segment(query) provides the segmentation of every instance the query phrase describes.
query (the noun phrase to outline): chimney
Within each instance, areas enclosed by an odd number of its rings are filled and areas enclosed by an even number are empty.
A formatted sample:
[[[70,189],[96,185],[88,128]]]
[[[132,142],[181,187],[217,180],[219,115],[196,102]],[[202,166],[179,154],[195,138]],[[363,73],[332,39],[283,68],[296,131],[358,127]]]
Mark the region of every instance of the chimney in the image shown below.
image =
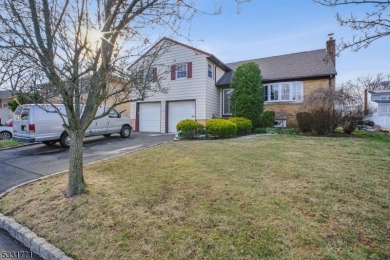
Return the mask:
[[[329,35],[328,33],[328,39],[326,43],[326,52],[329,54],[330,58],[334,64],[335,66],[336,64],[336,47],[335,40],[333,38],[334,33],[330,33]]]

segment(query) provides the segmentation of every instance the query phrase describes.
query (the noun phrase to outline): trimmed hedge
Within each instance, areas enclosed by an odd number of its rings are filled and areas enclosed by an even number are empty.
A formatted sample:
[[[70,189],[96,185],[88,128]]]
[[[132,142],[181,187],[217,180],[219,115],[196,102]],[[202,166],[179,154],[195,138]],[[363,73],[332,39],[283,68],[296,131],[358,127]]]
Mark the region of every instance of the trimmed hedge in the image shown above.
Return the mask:
[[[229,119],[232,122],[236,124],[237,128],[237,133],[239,134],[243,134],[250,133],[252,130],[253,126],[251,120],[243,117],[233,117]]]
[[[257,133],[262,133],[277,134],[294,135],[296,135],[300,133],[299,129],[295,128],[278,128],[269,127],[265,128],[256,128],[255,131]]]
[[[275,112],[273,111],[264,111],[262,115],[261,116],[261,126],[264,128],[269,127],[273,127],[274,125],[275,116]]]
[[[207,135],[208,135],[215,138],[223,138],[232,137],[236,135],[237,133],[237,125],[231,121],[230,120],[218,119],[211,119],[206,122],[206,131]]]
[[[299,129],[303,132],[311,132],[314,128],[314,121],[313,117],[310,113],[306,112],[301,112],[297,113],[296,117],[298,124]]]
[[[180,121],[176,126],[177,131],[179,132],[179,136],[182,138],[192,139],[196,138],[200,135],[204,133],[204,125],[200,123],[190,119],[187,119]]]

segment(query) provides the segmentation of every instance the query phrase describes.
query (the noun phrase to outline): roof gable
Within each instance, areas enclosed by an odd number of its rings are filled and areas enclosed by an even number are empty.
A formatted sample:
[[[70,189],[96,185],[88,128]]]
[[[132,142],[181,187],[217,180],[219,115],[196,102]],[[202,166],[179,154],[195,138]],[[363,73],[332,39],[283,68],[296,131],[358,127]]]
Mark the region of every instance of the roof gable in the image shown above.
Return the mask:
[[[156,43],[147,51],[130,66],[130,68],[135,64],[137,64],[141,59],[145,57],[155,48],[159,45],[168,42],[172,45],[175,45],[183,47],[191,50],[198,54],[203,54],[206,58],[225,71],[231,71],[231,69],[227,66],[215,56],[209,53],[204,51],[185,44],[166,37],[164,37],[161,39]]]

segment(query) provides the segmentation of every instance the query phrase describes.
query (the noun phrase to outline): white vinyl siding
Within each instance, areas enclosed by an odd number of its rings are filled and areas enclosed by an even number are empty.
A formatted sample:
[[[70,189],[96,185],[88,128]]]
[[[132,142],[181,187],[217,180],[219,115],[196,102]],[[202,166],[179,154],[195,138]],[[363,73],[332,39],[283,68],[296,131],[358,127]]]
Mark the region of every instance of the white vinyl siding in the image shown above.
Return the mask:
[[[276,83],[268,84],[264,85],[264,88],[265,102],[298,102],[303,100],[303,82],[283,82],[281,83]]]
[[[390,115],[390,105],[379,105],[378,108],[379,114],[380,116],[385,115]]]
[[[158,73],[160,76],[165,71],[165,78],[161,79],[160,83],[166,90],[165,94],[161,92],[155,93],[150,93],[147,98],[145,98],[144,102],[150,102],[161,101],[161,132],[165,132],[166,128],[166,117],[165,119],[166,105],[166,101],[192,100],[196,100],[196,119],[206,119],[206,79],[212,80],[207,77],[207,71],[205,68],[207,65],[207,60],[205,55],[197,53],[190,49],[179,45],[174,45],[170,47],[169,51],[165,52],[162,56],[155,64],[163,64],[157,68],[164,71]],[[173,64],[187,63],[192,61],[192,78],[185,78],[178,80],[171,80],[171,75],[170,71],[172,63]],[[136,103],[131,101],[131,115],[132,119],[136,119]]]
[[[205,95],[206,101],[206,119],[210,119],[214,116],[219,117],[222,115],[222,104],[221,106],[222,98],[222,92],[220,88],[215,86],[215,83],[223,76],[225,72],[219,67],[209,61],[207,61],[206,67],[208,64],[212,64],[213,70],[213,74],[214,78],[210,78],[206,73],[206,91]]]

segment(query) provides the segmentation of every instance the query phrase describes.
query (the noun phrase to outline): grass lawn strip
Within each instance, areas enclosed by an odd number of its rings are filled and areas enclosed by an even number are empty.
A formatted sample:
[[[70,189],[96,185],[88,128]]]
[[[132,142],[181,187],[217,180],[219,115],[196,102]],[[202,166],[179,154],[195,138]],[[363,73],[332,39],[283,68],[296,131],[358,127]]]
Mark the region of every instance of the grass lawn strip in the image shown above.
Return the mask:
[[[367,138],[328,138],[289,136],[266,136],[249,139],[236,139],[201,142],[175,142],[85,167],[85,172],[88,189],[88,194],[69,199],[63,197],[67,181],[66,174],[44,180],[13,191],[0,201],[0,211],[22,223],[69,255],[79,259],[179,258],[244,259],[262,258],[281,259],[315,258],[330,259],[385,259],[390,257],[389,195],[390,161],[390,145]]]
[[[15,141],[11,139],[12,140],[0,140],[0,149],[2,149],[12,147],[18,146],[22,144],[21,142]]]

